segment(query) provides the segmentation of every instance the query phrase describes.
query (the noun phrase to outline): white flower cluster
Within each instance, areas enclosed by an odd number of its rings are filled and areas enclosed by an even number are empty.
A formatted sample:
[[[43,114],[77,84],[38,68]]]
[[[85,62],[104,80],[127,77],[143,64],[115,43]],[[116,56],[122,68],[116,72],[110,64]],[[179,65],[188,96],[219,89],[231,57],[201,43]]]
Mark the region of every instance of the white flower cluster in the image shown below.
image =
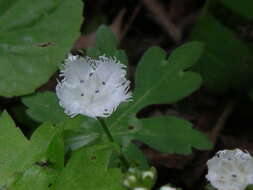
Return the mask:
[[[72,117],[80,114],[95,118],[96,117],[106,117],[110,116],[120,103],[127,101],[131,98],[131,92],[129,92],[129,86],[130,82],[125,78],[126,74],[126,66],[122,64],[114,58],[104,56],[100,56],[99,59],[93,59],[89,57],[83,57],[70,55],[65,61],[63,68],[60,72],[60,76],[64,78],[58,84],[56,88],[56,93],[60,101],[60,105],[65,109],[65,113]]]
[[[137,168],[129,168],[127,174],[124,179],[123,184],[127,189],[132,190],[149,190],[154,184],[156,180],[156,176],[157,177],[155,168],[151,167],[150,169],[146,170],[143,171]]]
[[[225,150],[217,152],[217,154],[211,159],[207,162],[208,169],[208,173],[206,177],[210,182],[213,186],[219,190],[244,190],[249,184],[253,184],[253,160],[250,154],[246,152],[244,152],[238,149],[234,149],[236,150]]]

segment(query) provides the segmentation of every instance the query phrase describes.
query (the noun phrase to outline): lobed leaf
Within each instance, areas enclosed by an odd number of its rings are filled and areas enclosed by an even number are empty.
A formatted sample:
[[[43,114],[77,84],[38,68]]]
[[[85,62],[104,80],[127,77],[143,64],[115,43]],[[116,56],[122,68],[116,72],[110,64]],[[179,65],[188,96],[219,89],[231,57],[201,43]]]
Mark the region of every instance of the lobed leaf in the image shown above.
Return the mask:
[[[210,140],[201,133],[191,128],[191,124],[183,120],[170,117],[165,117],[161,119],[154,118],[144,119],[137,119],[136,114],[143,108],[152,104],[173,103],[187,96],[197,89],[198,89],[201,84],[201,77],[196,73],[189,71],[184,71],[196,63],[203,51],[203,45],[199,42],[191,42],[176,49],[166,61],[166,53],[161,49],[157,47],[152,48],[147,51],[142,58],[137,68],[135,79],[135,88],[133,94],[134,101],[130,103],[122,105],[118,111],[112,115],[108,122],[111,128],[114,137],[120,141],[126,146],[130,145],[131,140],[136,139],[142,141],[152,147],[162,152],[170,153],[189,154],[192,148],[203,149],[208,149],[212,148]],[[169,131],[179,132],[172,135]],[[152,128],[148,123],[152,123]],[[175,147],[179,145],[179,149]],[[173,140],[173,135],[175,136]]]
[[[73,189],[78,190],[95,190],[93,189],[102,190],[116,190],[114,189],[122,190],[124,189],[122,185],[123,175],[118,168],[108,168],[109,161],[112,151],[112,146],[107,146],[102,145],[98,146],[94,146],[89,148],[90,149],[84,148],[74,152],[69,162],[54,186],[52,189],[55,190],[60,189],[65,190],[69,190]]]
[[[109,122],[111,127],[119,127],[120,123],[127,123],[127,121],[132,119],[128,117],[135,117],[138,111],[147,106],[153,104],[172,103],[177,101],[187,96],[200,87],[201,83],[201,77],[196,73],[185,71],[184,70],[188,68],[194,64],[200,56],[203,50],[202,44],[198,42],[191,42],[180,47],[173,52],[169,60],[165,60],[165,52],[161,49],[157,47],[153,47],[146,52],[142,58],[137,68],[136,75],[135,74],[136,85],[133,94],[133,101],[123,108],[113,114],[112,118]]]
[[[147,144],[153,148],[165,153],[190,154],[192,150],[192,147],[202,150],[205,149],[212,149],[212,144],[209,140],[206,135],[192,128],[192,124],[187,121],[175,117],[169,116],[171,117],[159,117],[144,119],[140,119],[144,127],[135,134],[135,138]]]
[[[10,189],[17,190],[35,190],[33,189],[40,190],[44,190],[49,189],[52,184],[54,183],[56,178],[58,174],[59,173],[54,170],[46,167],[37,166],[39,165],[36,165],[32,166],[23,172],[23,175],[18,178],[15,182],[11,184]]]
[[[4,187],[12,189],[31,189],[36,186],[36,189],[42,189],[46,187],[51,184],[51,182],[55,180],[56,175],[64,165],[64,153],[63,142],[60,137],[60,133],[50,124],[45,124],[38,128],[32,136],[30,142],[23,136],[22,132],[17,129],[14,123],[9,115],[5,111],[0,118],[0,152],[1,156],[0,161],[0,188]]]

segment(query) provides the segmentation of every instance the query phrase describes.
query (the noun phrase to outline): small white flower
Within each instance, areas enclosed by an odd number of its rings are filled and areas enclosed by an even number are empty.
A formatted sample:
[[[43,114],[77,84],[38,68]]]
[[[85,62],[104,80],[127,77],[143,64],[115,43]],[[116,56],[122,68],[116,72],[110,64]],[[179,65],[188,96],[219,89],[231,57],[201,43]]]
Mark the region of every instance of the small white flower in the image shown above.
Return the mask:
[[[123,184],[127,187],[129,187],[133,184],[137,182],[137,180],[135,176],[134,175],[131,175],[127,176],[127,177],[123,182]]]
[[[72,117],[80,114],[95,118],[96,117],[107,117],[111,115],[113,111],[117,108],[120,103],[128,101],[131,97],[131,92],[129,92],[129,86],[130,82],[126,78],[126,66],[122,64],[114,58],[104,56],[100,56],[99,59],[94,59],[87,57],[83,57],[70,55],[65,61],[63,68],[60,72],[60,76],[64,78],[60,81],[56,87],[56,93],[60,101],[60,105],[65,109],[65,113]]]
[[[135,176],[133,175],[129,175],[131,176],[128,176],[127,180],[132,182],[136,182],[137,180]]]
[[[155,176],[154,172],[150,171],[145,171],[143,172],[142,173],[142,178],[145,179],[146,177],[150,177],[152,180]]]
[[[212,159],[208,160],[207,164],[208,168],[208,173],[206,177],[210,182],[213,186],[219,190],[244,190],[249,184],[253,184],[253,160],[250,154],[246,152],[244,152],[239,149],[234,149],[236,150],[227,150],[219,151]]]

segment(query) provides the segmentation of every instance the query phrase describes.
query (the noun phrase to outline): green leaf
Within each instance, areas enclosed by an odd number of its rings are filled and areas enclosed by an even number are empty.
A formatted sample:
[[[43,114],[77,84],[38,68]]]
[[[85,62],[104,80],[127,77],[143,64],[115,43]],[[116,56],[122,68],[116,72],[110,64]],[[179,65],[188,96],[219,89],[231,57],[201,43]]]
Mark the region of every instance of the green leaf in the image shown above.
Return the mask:
[[[1,0],[0,3],[0,16],[2,16],[3,15],[5,10],[9,9],[9,7],[11,7],[15,2],[16,1],[12,1],[6,2],[8,1]]]
[[[53,127],[50,123],[45,123],[42,125],[33,133],[31,138],[29,147],[22,152],[22,158],[23,158],[22,162],[20,162],[19,161],[21,170],[29,169],[32,165],[39,163],[45,163],[50,162],[50,167],[55,168],[62,168],[64,164],[64,144],[61,135],[61,129],[57,129]],[[62,156],[62,158],[59,157]]]
[[[38,166],[39,165],[35,165],[33,166],[32,166],[28,169],[24,171],[22,176],[15,181],[9,188],[9,189],[18,190],[35,190],[33,189],[40,190],[44,190],[49,189],[49,188],[55,181],[58,173],[54,170],[50,168]]]
[[[244,17],[248,19],[253,19],[253,11],[252,13],[253,1],[251,0],[245,0],[241,1],[235,0],[221,0],[222,3],[227,7],[233,11]]]
[[[30,190],[34,189],[43,190],[48,188],[55,182],[57,177],[60,173],[61,170],[64,166],[64,144],[61,135],[61,130],[55,129],[50,123],[45,123],[38,128],[33,134],[30,141],[30,145],[28,149],[23,152],[22,157],[24,158],[24,162],[22,162],[23,167],[18,171],[22,171],[12,184],[11,183],[10,189],[19,190]]]
[[[115,57],[123,64],[127,64],[128,62],[127,56],[123,50],[118,50],[117,48],[118,42],[115,36],[109,27],[105,26],[106,25],[102,25],[97,29],[96,36],[96,42],[95,47],[89,48],[88,48],[86,52],[88,56],[95,58],[97,58],[102,55],[110,56]]]
[[[189,154],[192,152],[192,148],[200,149],[201,150],[208,149],[212,149],[212,144],[209,139],[205,135],[198,131],[192,128],[192,124],[184,120],[174,117],[154,117],[156,118],[140,119],[144,127],[135,134],[135,138],[162,152],[166,153]]]
[[[180,127],[180,125],[191,126],[190,124],[183,120],[177,119],[171,119],[171,117],[166,117],[161,121],[155,118],[149,118],[148,120],[136,119],[136,114],[143,108],[152,104],[173,103],[187,96],[197,89],[198,89],[201,83],[201,77],[196,73],[189,71],[184,71],[196,63],[203,51],[203,47],[202,43],[196,42],[191,42],[176,49],[166,61],[166,56],[164,51],[156,47],[152,48],[145,53],[138,65],[135,80],[135,88],[133,94],[134,101],[130,103],[122,105],[117,112],[112,115],[108,122],[115,138],[120,141],[127,147],[130,143],[132,139],[142,140],[150,146],[164,152],[169,153],[190,154],[192,147],[199,149],[209,149],[212,147],[210,141],[204,135],[190,127]],[[176,138],[172,142],[173,144],[166,143],[166,139],[172,138],[172,136],[164,136],[166,135],[165,131],[169,133],[170,129],[172,132],[177,130],[182,134],[189,134],[189,136],[185,136],[185,139]],[[153,136],[148,133],[149,129],[149,121],[156,128],[152,128]],[[180,149],[175,148],[176,145],[181,145]],[[164,121],[172,121],[167,125]],[[159,133],[160,129],[164,133]],[[197,144],[202,142],[202,145]],[[155,129],[159,129],[156,132]]]
[[[14,122],[8,114],[7,112],[3,112],[1,115],[0,120],[0,156],[1,154],[0,161],[0,188],[2,184],[3,185],[6,180],[9,177],[15,172],[18,167],[19,169],[19,163],[15,162],[13,162],[19,158],[19,160],[23,160],[22,154],[25,149],[29,146],[29,143],[20,130],[16,127]]]
[[[44,182],[47,178],[50,181],[54,179],[51,177],[47,177],[47,175],[51,176],[60,171],[61,170],[54,170],[63,168],[64,164],[64,149],[63,142],[60,137],[61,131],[58,129],[53,128],[52,124],[45,124],[41,126],[36,130],[32,136],[30,142],[25,138],[20,130],[16,127],[14,123],[8,114],[5,111],[0,118],[0,155],[1,153],[0,162],[0,187],[4,186],[8,187],[14,187],[9,189],[25,189],[29,183],[33,181],[34,185],[37,184],[38,188],[35,189],[42,189],[46,186]],[[48,162],[51,163],[50,167],[45,166],[48,170],[42,170],[43,164]],[[25,183],[26,180],[28,184],[21,185],[19,184]],[[41,167],[40,170],[37,166]],[[32,184],[31,187],[35,187]]]
[[[28,142],[26,138],[23,134],[20,129],[16,127],[14,122],[6,111],[2,113],[0,119],[0,151],[1,159],[4,160],[8,160],[13,158],[16,157],[20,150],[21,150],[28,146]],[[13,139],[15,139],[15,141],[10,141],[10,137]]]
[[[133,94],[133,102],[129,103],[124,107],[124,105],[113,115],[109,122],[111,127],[119,127],[119,125],[123,123],[126,124],[133,117],[143,108],[149,105],[153,104],[172,103],[177,101],[187,96],[200,87],[201,83],[201,78],[199,74],[187,71],[183,71],[193,65],[198,59],[203,51],[203,47],[201,43],[197,42],[192,42],[182,46],[178,48],[173,52],[168,60],[166,60],[166,55],[164,51],[158,47],[154,47],[150,49],[145,53],[140,62],[137,68],[135,79],[135,88]]]
[[[58,98],[54,92],[44,92],[42,93],[37,93],[33,95],[22,97],[22,101],[28,108],[27,113],[30,117],[36,121],[41,122],[49,122],[49,121],[55,124],[57,124],[63,122],[69,118],[64,112],[64,110],[60,107]]]
[[[63,134],[56,134],[52,140],[51,144],[48,147],[47,153],[48,161],[53,164],[53,168],[58,168],[62,169],[64,166],[65,149],[64,145],[64,141],[62,135]]]
[[[165,52],[159,48],[154,48],[145,53],[139,64],[137,68],[135,79],[136,85],[133,96],[133,99],[140,104],[141,99],[141,108],[151,104],[167,103],[171,103],[181,99],[197,89],[200,85],[201,79],[199,75],[191,72],[184,73],[184,70],[188,68],[194,64],[199,58],[203,51],[203,45],[198,42],[193,42],[184,45],[172,52],[170,56],[168,62],[165,58]],[[150,79],[152,74],[152,80]]]
[[[118,168],[108,168],[108,165],[112,150],[112,146],[106,146],[94,146],[88,149],[87,148],[78,150],[74,152],[69,162],[66,167],[63,171],[56,184],[52,189],[55,190],[59,189],[64,190],[69,190],[73,189],[78,190],[95,190],[93,189],[102,190],[122,190],[124,189],[122,185],[122,179],[123,175]]]
[[[203,55],[197,64],[193,68],[194,71],[198,72],[202,75],[205,86],[211,91],[220,93],[225,92],[230,89],[237,90],[241,90],[245,88],[251,87],[253,79],[253,65],[251,64],[253,60],[252,54],[246,44],[239,40],[237,36],[229,29],[219,23],[216,19],[211,16],[203,15],[199,20],[192,33],[191,39],[195,40],[199,40],[205,44],[205,50]]]
[[[33,133],[31,139],[30,138],[31,145],[30,145],[28,153],[32,160],[35,161],[39,160],[41,158],[46,158],[47,156],[48,149],[54,139],[57,132],[57,129],[52,126],[52,124],[48,123],[44,123]]]
[[[127,158],[132,164],[133,165],[134,165],[141,169],[148,169],[149,167],[149,165],[147,159],[141,149],[136,145],[132,143],[128,145],[123,151],[124,154]]]
[[[17,0],[12,3],[12,6],[4,6],[3,14],[0,17],[0,25],[1,23],[0,36],[1,40],[0,45],[0,57],[1,61],[0,68],[0,95],[8,97],[24,95],[33,92],[37,88],[48,81],[48,80],[57,69],[57,67],[70,49],[75,39],[77,38],[82,18],[82,5],[81,0],[67,1],[69,0],[51,0],[37,1]],[[1,6],[3,0],[0,0],[0,4]]]
[[[107,27],[103,25],[99,27],[96,33],[96,48],[100,50],[100,52],[106,54],[108,56],[113,56],[115,51],[116,51],[117,41],[116,37],[115,36],[110,29],[110,28]]]
[[[103,132],[102,129],[97,121],[97,120],[80,115],[74,118],[71,118],[65,121],[60,127],[64,129],[64,141],[67,149],[71,148],[69,149],[75,150],[88,145],[92,144],[103,136]]]
[[[19,104],[14,106],[13,105],[10,109],[10,113],[11,111],[15,116],[15,121],[21,125],[22,126],[24,126],[24,130],[25,130],[27,135],[29,136],[39,125],[39,123],[35,121],[30,117],[28,115],[26,112],[27,109],[25,105]]]

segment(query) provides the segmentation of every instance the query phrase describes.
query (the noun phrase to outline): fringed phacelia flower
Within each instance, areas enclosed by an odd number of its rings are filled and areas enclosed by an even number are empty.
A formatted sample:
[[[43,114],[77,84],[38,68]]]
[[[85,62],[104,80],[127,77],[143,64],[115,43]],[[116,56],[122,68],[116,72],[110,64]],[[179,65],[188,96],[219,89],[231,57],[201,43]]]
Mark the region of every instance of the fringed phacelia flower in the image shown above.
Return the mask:
[[[208,168],[208,173],[205,177],[210,181],[211,185],[219,190],[244,190],[249,184],[253,184],[253,160],[250,154],[246,152],[244,152],[238,149],[234,149],[236,150],[225,150],[217,152],[217,153],[212,159],[208,160],[207,164]]]
[[[65,109],[65,113],[72,117],[80,114],[95,118],[96,117],[106,117],[110,116],[120,103],[130,100],[131,96],[131,92],[129,92],[129,86],[130,82],[126,78],[126,66],[122,64],[115,58],[101,56],[97,59],[93,59],[89,57],[85,57],[69,55],[69,56],[65,61],[63,68],[60,72],[60,77],[63,77],[56,87],[56,93],[60,101],[60,105]]]

